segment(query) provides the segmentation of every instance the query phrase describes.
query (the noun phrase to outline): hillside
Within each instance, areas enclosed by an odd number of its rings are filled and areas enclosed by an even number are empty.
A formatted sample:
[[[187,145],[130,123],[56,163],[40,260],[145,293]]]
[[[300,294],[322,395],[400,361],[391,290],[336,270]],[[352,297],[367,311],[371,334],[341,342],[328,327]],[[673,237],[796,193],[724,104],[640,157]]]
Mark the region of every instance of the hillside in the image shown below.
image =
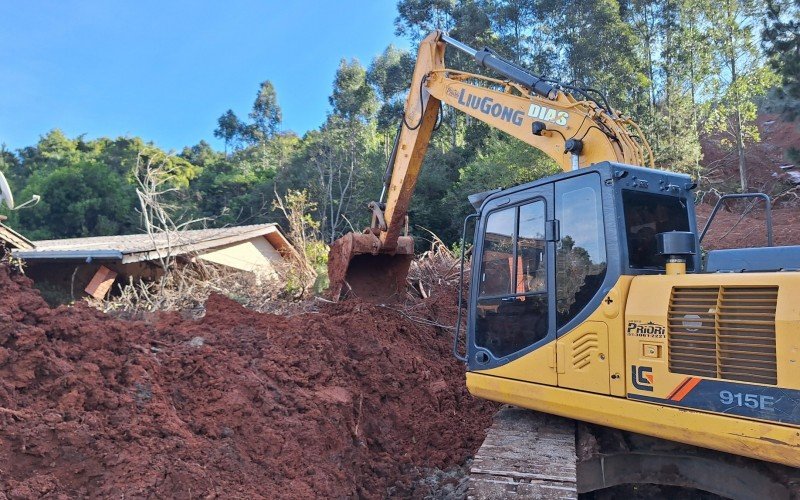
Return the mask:
[[[786,153],[789,148],[800,146],[800,130],[797,123],[784,122],[779,115],[772,114],[762,114],[757,121],[761,142],[748,146],[746,157],[750,190],[768,193],[773,199],[773,220],[775,245],[800,245],[800,165],[795,165],[787,160]],[[727,207],[719,212],[703,244],[706,249],[760,246],[766,244],[764,207],[762,202],[754,204],[748,202],[730,202]],[[739,181],[738,163],[734,152],[720,145],[720,136],[714,136],[702,141],[703,163],[706,169],[706,176],[700,186],[701,202],[697,205],[698,227],[702,229],[718,197],[717,192],[736,192]]]

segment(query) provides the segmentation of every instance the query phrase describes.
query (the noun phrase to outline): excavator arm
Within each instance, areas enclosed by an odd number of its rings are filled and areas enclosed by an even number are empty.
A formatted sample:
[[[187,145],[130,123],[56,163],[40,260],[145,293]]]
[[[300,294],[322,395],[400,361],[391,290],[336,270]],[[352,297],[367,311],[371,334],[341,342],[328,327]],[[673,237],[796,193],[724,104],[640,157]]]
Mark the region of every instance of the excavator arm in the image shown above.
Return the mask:
[[[607,105],[599,92],[600,101],[592,98],[592,90],[564,84],[539,77],[499,57],[488,49],[476,50],[436,30],[425,38],[420,45],[402,123],[389,161],[380,200],[368,204],[373,214],[371,227],[362,234],[349,233],[333,243],[329,257],[330,292],[336,300],[347,291],[365,298],[386,298],[404,288],[407,271],[413,254],[413,240],[406,235],[408,209],[430,139],[439,115],[441,104],[445,103],[542,151],[567,171],[606,161],[639,165],[652,164],[652,153],[636,124]],[[444,64],[445,49],[449,45],[467,53],[480,65],[504,77],[500,79],[446,68]]]

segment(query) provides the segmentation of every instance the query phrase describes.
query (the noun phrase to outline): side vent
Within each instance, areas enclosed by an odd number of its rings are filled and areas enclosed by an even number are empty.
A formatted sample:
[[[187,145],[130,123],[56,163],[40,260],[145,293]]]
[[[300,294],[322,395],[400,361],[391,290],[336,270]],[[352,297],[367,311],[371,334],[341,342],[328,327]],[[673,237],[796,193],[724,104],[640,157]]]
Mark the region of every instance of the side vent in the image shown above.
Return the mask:
[[[777,372],[775,338],[775,316],[778,287],[674,287],[672,293],[668,315],[669,348],[669,368],[671,372],[706,377],[773,385],[777,383]]]
[[[582,369],[591,364],[592,355],[599,350],[599,342],[597,333],[586,333],[573,341],[571,346],[572,352],[572,364],[575,369]]]

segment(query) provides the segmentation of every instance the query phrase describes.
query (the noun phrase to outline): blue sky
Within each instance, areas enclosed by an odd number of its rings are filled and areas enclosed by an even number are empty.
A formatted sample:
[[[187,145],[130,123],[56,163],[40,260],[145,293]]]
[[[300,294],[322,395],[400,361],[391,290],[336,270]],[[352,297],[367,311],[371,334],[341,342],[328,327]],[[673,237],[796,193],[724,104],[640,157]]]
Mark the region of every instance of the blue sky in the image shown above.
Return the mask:
[[[221,150],[222,144],[212,136],[218,117],[230,107],[243,119],[247,115],[261,81],[268,79],[275,85],[284,116],[283,128],[301,133],[319,127],[329,109],[328,98],[336,68],[341,58],[358,58],[365,66],[390,43],[409,49],[408,41],[394,37],[395,0],[307,0],[277,1],[269,0],[187,1],[113,0],[57,1],[34,0],[23,2],[0,2],[0,142],[12,149],[34,144],[40,135],[59,127],[70,137],[85,133],[90,138],[125,135],[140,136],[166,149],[179,149],[205,139]]]

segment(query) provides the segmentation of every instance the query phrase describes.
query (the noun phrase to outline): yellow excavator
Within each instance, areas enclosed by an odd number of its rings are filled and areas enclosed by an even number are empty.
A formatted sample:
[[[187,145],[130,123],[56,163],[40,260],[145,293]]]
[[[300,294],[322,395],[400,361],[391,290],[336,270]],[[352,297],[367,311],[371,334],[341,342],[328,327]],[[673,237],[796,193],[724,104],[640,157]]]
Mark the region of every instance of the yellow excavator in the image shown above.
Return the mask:
[[[332,245],[329,265],[333,296],[386,296],[402,292],[413,249],[407,218],[409,204],[442,102],[547,153],[565,172],[512,188],[481,193],[469,198],[477,212],[466,219],[475,221],[470,292],[466,305],[465,347],[461,347],[460,320],[453,353],[467,365],[467,387],[473,395],[550,415],[530,424],[538,431],[515,435],[514,423],[489,435],[495,441],[475,459],[485,487],[472,493],[475,498],[489,498],[501,493],[561,499],[623,483],[656,483],[692,487],[734,498],[796,496],[800,463],[800,247],[773,247],[768,197],[762,194],[733,195],[762,197],[767,203],[767,247],[701,251],[700,244],[720,205],[716,206],[701,235],[697,228],[691,177],[654,168],[651,150],[636,123],[609,106],[601,92],[536,76],[487,49],[476,50],[438,31],[421,41],[403,120],[387,169],[384,191],[370,206],[373,224],[362,234],[349,233]],[[444,55],[448,45],[464,52],[500,78],[445,68]],[[595,442],[594,451],[581,459],[580,443]],[[559,448],[557,435],[566,440],[571,453]]]

